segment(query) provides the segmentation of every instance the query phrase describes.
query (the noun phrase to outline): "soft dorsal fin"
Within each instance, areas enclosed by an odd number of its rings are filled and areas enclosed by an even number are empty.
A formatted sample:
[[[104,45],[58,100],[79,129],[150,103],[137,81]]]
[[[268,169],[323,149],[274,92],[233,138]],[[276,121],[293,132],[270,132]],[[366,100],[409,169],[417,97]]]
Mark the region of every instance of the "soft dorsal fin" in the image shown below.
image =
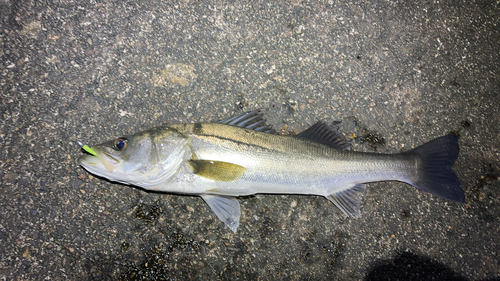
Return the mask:
[[[255,131],[268,133],[272,134],[276,134],[275,130],[270,127],[270,125],[267,125],[264,117],[263,119],[263,113],[260,112],[260,110],[256,110],[252,111],[249,111],[242,114],[233,116],[219,121],[217,123],[253,130]]]
[[[306,130],[294,136],[295,137],[305,139],[319,143],[330,147],[335,149],[346,150],[350,149],[350,146],[345,137],[332,127],[328,125],[323,122],[318,122]]]

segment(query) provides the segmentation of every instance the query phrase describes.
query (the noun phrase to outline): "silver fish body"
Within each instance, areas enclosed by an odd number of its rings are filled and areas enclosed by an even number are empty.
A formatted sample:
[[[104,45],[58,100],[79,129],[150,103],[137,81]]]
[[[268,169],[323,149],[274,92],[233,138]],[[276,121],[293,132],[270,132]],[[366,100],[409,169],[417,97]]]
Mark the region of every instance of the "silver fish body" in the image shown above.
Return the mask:
[[[324,123],[318,123],[295,137],[272,134],[257,110],[214,123],[175,124],[156,128],[92,147],[98,156],[84,155],[77,160],[87,171],[114,181],[134,185],[150,190],[174,193],[199,195],[205,200],[220,219],[235,233],[239,224],[240,206],[235,197],[260,193],[277,194],[308,194],[325,196],[348,215],[355,217],[359,215],[359,204],[367,182],[395,180],[405,182],[426,191],[457,202],[464,202],[464,194],[457,177],[451,167],[458,155],[457,137],[453,135],[444,136],[413,150],[397,154],[383,154],[346,151],[348,145],[340,134]]]

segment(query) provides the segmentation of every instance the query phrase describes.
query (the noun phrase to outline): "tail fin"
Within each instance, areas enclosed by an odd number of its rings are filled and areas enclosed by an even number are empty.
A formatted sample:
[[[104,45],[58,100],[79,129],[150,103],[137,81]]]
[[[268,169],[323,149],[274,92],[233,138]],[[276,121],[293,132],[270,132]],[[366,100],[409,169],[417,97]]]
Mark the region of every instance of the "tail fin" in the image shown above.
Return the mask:
[[[409,183],[422,190],[449,200],[461,203],[465,202],[464,192],[460,185],[460,181],[455,173],[452,169],[453,164],[457,158],[459,153],[458,138],[456,135],[447,135],[434,140],[407,152],[407,153],[419,155],[422,164],[419,168],[422,176],[415,182]]]

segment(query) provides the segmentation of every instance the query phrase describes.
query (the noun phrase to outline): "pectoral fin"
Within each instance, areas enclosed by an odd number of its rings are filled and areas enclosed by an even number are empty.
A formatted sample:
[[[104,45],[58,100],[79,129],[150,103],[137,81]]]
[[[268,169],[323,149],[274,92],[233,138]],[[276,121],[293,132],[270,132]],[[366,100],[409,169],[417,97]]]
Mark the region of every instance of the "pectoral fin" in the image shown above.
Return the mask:
[[[217,196],[205,194],[201,196],[210,207],[220,220],[222,220],[228,228],[229,227],[235,234],[239,225],[240,211],[240,205],[238,201],[233,197],[221,196]]]
[[[230,181],[234,181],[241,177],[245,173],[246,169],[242,166],[235,164],[227,162],[206,160],[190,160],[189,163],[193,170],[194,174],[209,179],[217,181],[223,181],[227,182]]]
[[[359,208],[361,201],[362,197],[367,187],[363,184],[358,184],[350,188],[337,193],[333,193],[326,197],[332,202],[344,213],[349,216],[354,217],[360,217],[360,212]]]

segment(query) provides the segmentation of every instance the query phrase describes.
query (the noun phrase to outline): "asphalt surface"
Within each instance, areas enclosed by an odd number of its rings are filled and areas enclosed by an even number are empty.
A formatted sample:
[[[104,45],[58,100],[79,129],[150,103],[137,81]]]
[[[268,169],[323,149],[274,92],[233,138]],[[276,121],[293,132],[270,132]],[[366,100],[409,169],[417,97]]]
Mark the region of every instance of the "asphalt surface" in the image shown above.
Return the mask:
[[[500,277],[500,163],[499,1],[233,1],[229,2],[189,1],[1,1],[0,57],[0,151],[0,280],[389,280],[492,280]],[[325,198],[313,196],[261,195],[241,198],[242,216],[238,233],[231,233],[199,197],[153,193],[93,177],[75,163],[82,153],[75,141],[93,144],[163,124],[216,120],[260,107],[272,126],[294,132],[302,130],[317,121],[336,122],[356,151],[401,152],[451,132],[460,135],[461,153],[454,167],[466,193],[466,204],[453,203],[420,191],[402,182],[369,183],[362,205],[360,219],[347,218]]]

